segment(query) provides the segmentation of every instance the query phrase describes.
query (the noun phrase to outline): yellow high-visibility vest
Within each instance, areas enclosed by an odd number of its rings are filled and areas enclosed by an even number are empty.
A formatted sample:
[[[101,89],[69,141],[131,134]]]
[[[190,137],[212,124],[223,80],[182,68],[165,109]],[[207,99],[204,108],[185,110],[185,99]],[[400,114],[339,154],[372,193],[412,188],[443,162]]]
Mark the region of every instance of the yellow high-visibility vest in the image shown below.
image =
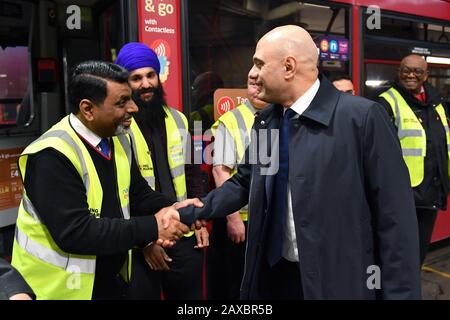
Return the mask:
[[[187,192],[185,176],[185,164],[186,144],[188,123],[186,117],[180,112],[172,108],[164,106],[164,110],[167,116],[165,121],[167,140],[167,148],[168,162],[177,200],[182,201],[187,198]],[[133,120],[130,129],[131,142],[138,166],[142,175],[152,189],[155,189],[155,179],[154,168],[150,153],[150,149],[139,127],[134,119]],[[184,236],[191,236],[194,232],[189,232]]]
[[[13,250],[12,265],[21,273],[36,295],[37,299],[91,299],[93,290],[96,265],[96,257],[88,255],[77,255],[65,252],[59,247],[46,227],[24,189],[21,203],[19,208]],[[24,150],[19,159],[19,166],[23,180],[26,174],[28,156],[48,148],[52,148],[63,154],[73,164],[80,176],[86,189],[87,202],[90,213],[97,218],[101,217],[101,209],[103,192],[97,172],[92,159],[86,147],[69,123],[68,115],[33,142]],[[118,194],[124,218],[129,220],[129,191],[131,176],[131,148],[128,135],[121,135],[112,138],[114,146],[114,160],[116,165]],[[127,258],[121,273],[126,273],[129,280],[131,266],[131,259]]]
[[[402,150],[404,160],[408,168],[412,187],[416,187],[423,181],[424,175],[424,161],[426,154],[426,136],[425,131],[419,120],[400,93],[395,88],[391,88],[380,95],[388,102],[392,109]],[[440,118],[446,134],[447,148],[448,155],[450,159],[450,132],[445,112],[441,103],[434,107]],[[450,178],[450,162],[448,163],[449,171],[449,180]]]
[[[248,105],[244,103],[234,109],[223,114],[213,125],[211,129],[214,136],[220,123],[222,123],[233,139],[236,150],[236,164],[240,163],[245,155],[245,151],[251,140],[251,129],[254,123],[254,119],[255,117],[252,111]],[[248,210],[240,210],[242,221],[248,221]],[[236,167],[231,170],[231,176],[235,175],[237,171]]]

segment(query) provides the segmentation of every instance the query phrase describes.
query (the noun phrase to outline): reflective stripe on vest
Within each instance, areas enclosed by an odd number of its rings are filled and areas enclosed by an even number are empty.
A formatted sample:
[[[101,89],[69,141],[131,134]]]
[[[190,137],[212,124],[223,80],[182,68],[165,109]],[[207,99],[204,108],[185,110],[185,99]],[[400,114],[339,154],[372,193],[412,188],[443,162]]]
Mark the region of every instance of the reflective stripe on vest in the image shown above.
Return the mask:
[[[447,145],[448,159],[448,169],[449,181],[450,179],[450,130],[448,125],[448,121],[446,115],[445,110],[442,104],[439,104],[436,108],[436,110],[443,124],[445,130],[446,136]]]
[[[250,143],[251,139],[251,129],[253,125],[255,116],[249,106],[242,104],[236,108],[222,115],[213,125],[211,129],[214,135],[220,123],[222,123],[227,131],[233,139],[236,150],[236,165],[231,172],[231,177],[237,173],[237,164],[241,162],[245,154],[246,149]],[[248,221],[248,213],[246,207],[240,210],[242,221]]]
[[[393,112],[404,160],[408,168],[412,187],[416,187],[423,181],[424,175],[424,159],[426,155],[426,135],[422,125],[415,114],[401,95],[396,89],[392,88],[379,95],[389,103]],[[449,152],[450,137],[447,120],[443,106],[440,103],[436,108],[436,112],[438,113],[446,133],[447,147]]]
[[[167,116],[165,120],[167,141],[167,150],[169,167],[177,199],[178,202],[186,199],[187,195],[185,177],[185,162],[187,131],[187,120],[184,115],[176,110],[163,106]],[[150,187],[155,188],[155,179],[153,163],[150,154],[150,150],[142,133],[134,118],[131,125],[130,135],[132,140],[132,147],[140,170],[142,175],[146,180]]]
[[[88,255],[76,255],[65,252],[59,247],[46,227],[41,220],[37,211],[24,190],[17,221],[12,263],[19,271],[34,291],[38,299],[91,299],[95,273],[96,257]],[[19,167],[22,178],[25,178],[28,156],[48,148],[52,148],[63,154],[74,166],[83,182],[86,192],[87,202],[91,216],[100,217],[103,192],[94,164],[86,147],[69,124],[69,116],[67,116],[27,147],[19,158]],[[124,217],[129,219],[129,195],[131,159],[131,150],[127,135],[112,138],[114,146],[114,157],[118,179],[117,183],[119,198]]]
[[[61,268],[67,271],[69,269],[74,266],[78,266],[80,273],[91,274],[95,274],[95,261],[84,259],[76,258],[69,255],[61,254],[50,249],[36,242],[31,239],[23,232],[18,228],[16,228],[15,236],[15,240],[19,246],[32,256],[38,259],[46,262],[50,264]]]
[[[187,197],[187,193],[185,177],[185,157],[188,151],[187,148],[187,120],[182,113],[174,109],[164,106],[164,110],[167,116],[165,119],[167,142],[167,147],[168,163],[176,196],[178,201],[184,201]],[[142,175],[152,189],[155,189],[155,179],[154,168],[150,153],[150,149],[139,127],[134,118],[130,128],[131,143],[136,159],[137,163]],[[194,232],[189,232],[184,236],[192,236]]]
[[[46,262],[54,266],[57,266],[66,270],[72,266],[78,266],[80,271],[80,272],[88,274],[95,274],[95,261],[92,259],[83,259],[72,257],[67,254],[57,252],[39,243],[34,241],[30,237],[16,226],[15,239],[20,247],[28,253],[38,259]],[[42,223],[36,210],[26,194],[23,194],[22,204],[26,212],[37,222],[41,224]]]
[[[127,163],[127,167],[125,167],[125,163],[123,163],[120,170],[118,165],[116,165],[116,173],[118,188],[118,192],[120,200],[122,212],[125,219],[130,219],[129,194],[129,189],[131,177],[130,175],[130,171],[132,160],[132,152],[128,135],[122,134],[112,138],[114,144],[115,160],[116,164],[118,159],[124,160],[126,156]],[[129,172],[125,175],[124,171]]]

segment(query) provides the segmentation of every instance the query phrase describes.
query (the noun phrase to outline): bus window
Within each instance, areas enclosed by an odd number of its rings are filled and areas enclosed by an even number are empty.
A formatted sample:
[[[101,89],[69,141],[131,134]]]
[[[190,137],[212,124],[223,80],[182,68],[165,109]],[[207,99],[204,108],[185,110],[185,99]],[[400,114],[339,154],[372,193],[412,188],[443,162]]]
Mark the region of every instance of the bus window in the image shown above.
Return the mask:
[[[27,124],[32,116],[32,90],[30,69],[30,56],[29,52],[30,44],[30,35],[32,16],[32,4],[22,1],[0,1],[0,38],[0,129],[7,128],[9,134],[9,129]]]
[[[434,67],[433,64],[429,64],[429,69],[430,73],[428,79],[431,85],[438,89],[443,95],[445,98],[446,96],[449,102],[450,100],[450,68]]]
[[[386,90],[391,86],[391,82],[396,79],[400,62],[402,58],[410,54],[414,44],[408,44],[400,45],[397,43],[389,43],[370,40],[365,43],[365,69],[364,96],[370,99],[375,99],[381,93]],[[428,82],[432,85],[445,97],[449,97],[450,93],[450,65],[436,64],[428,62],[428,67],[429,73]],[[449,54],[436,48],[430,49],[433,56],[437,56],[450,58]]]
[[[439,43],[448,43],[450,38],[449,28],[444,25],[435,23],[431,21],[427,21],[423,19],[414,19],[385,12],[383,12],[380,22],[380,28],[368,28],[368,25],[365,25],[365,35],[372,36],[405,39],[412,41],[423,41]],[[366,22],[367,20],[370,14],[371,13],[366,12]]]
[[[364,96],[370,99],[375,99],[381,93],[389,88],[391,84],[390,82],[396,80],[398,71],[399,64],[403,57],[413,53],[421,55],[425,58],[433,57],[437,57],[450,59],[448,47],[448,43],[450,36],[449,28],[444,25],[439,25],[437,21],[420,20],[412,18],[408,18],[389,13],[382,13],[381,24],[381,29],[369,29],[365,25],[364,36],[364,75],[363,92]],[[429,76],[428,81],[445,97],[449,97],[450,85],[450,64],[443,64],[428,62]]]
[[[124,40],[124,34],[121,30],[123,29],[120,18],[121,16],[121,6],[119,0],[111,1],[100,0],[88,2],[90,6],[80,6],[80,10],[82,18],[81,26],[81,30],[73,30],[59,27],[59,42],[62,49],[62,53],[64,80],[63,86],[65,103],[65,113],[69,113],[68,96],[68,79],[71,71],[79,62],[90,60],[101,60],[110,62],[114,62],[119,49]],[[66,12],[68,4],[60,4],[58,7],[62,17],[67,17],[63,14]],[[64,25],[66,21],[62,18],[60,24]]]
[[[22,101],[27,94],[27,90],[29,74],[28,57],[28,52],[27,47],[17,46],[19,47],[12,47],[0,48],[0,125],[16,125],[19,112],[22,106]]]
[[[188,61],[189,69],[189,113],[196,115],[200,112],[203,120],[212,110],[211,106],[214,92],[218,87],[233,88],[245,88],[249,71],[252,65],[252,58],[258,39],[269,30],[279,25],[294,24],[303,27],[310,33],[317,45],[325,35],[329,39],[342,39],[346,44],[346,51],[350,52],[348,37],[349,33],[348,10],[345,5],[329,3],[324,5],[293,1],[267,0],[254,0],[242,1],[230,0],[214,1],[192,0],[187,3],[189,31],[188,37],[189,41]],[[348,73],[350,69],[348,55],[335,55],[321,58],[318,69],[332,73],[336,71]],[[207,120],[206,127],[211,124]]]

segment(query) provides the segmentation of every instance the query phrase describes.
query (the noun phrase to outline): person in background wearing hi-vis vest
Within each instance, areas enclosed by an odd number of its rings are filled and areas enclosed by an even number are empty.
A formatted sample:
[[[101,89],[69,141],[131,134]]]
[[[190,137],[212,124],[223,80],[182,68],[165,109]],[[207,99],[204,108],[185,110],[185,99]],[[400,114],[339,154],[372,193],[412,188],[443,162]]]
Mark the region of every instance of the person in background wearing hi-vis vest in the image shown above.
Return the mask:
[[[208,281],[211,299],[239,299],[239,293],[244,267],[246,241],[246,228],[248,217],[247,205],[239,211],[226,217],[214,220],[211,238],[211,247],[209,253]],[[248,78],[247,89],[247,101],[236,108],[225,113],[213,124],[212,129],[214,136],[213,176],[217,187],[219,187],[237,172],[237,167],[243,158],[246,149],[250,142],[251,136],[251,131],[256,113],[265,108],[269,104],[257,98],[257,87],[254,80]]]
[[[135,114],[131,127],[130,133],[132,144],[141,173],[151,187],[175,201],[181,201],[186,199],[188,195],[199,196],[198,189],[204,190],[197,180],[186,181],[187,171],[196,169],[196,165],[185,165],[185,158],[187,151],[188,126],[186,117],[180,112],[167,106],[164,91],[159,78],[160,64],[156,53],[143,43],[129,43],[122,47],[115,63],[122,66],[130,72],[128,81],[133,93],[133,99],[139,108],[139,112]],[[162,289],[165,299],[171,300],[186,299],[203,299],[203,248],[209,245],[207,228],[201,228],[184,236],[173,248],[168,249],[167,253],[160,245],[153,243],[143,249],[147,260],[139,250],[133,251],[133,271],[134,277],[130,280],[129,299],[160,299]],[[188,176],[194,177],[195,173]]]
[[[438,210],[446,210],[449,179],[449,152],[450,138],[447,113],[443,105],[443,97],[426,81],[428,77],[427,62],[419,55],[408,55],[401,61],[398,73],[398,79],[391,88],[381,94],[378,101],[387,111],[397,131],[401,146],[404,159],[408,168],[414,194],[419,230],[420,253],[421,265],[424,262],[430,241]]]
[[[130,250],[137,246],[143,247],[154,241],[169,247],[190,229],[174,219],[178,217],[177,209],[181,204],[173,206],[174,201],[150,188],[139,172],[126,132],[131,124],[131,115],[138,110],[131,98],[131,91],[128,85],[128,72],[119,66],[99,61],[87,61],[76,66],[71,76],[69,84],[69,103],[72,113],[61,120],[25,149],[19,159],[19,166],[24,185],[23,197],[19,208],[13,249],[12,264],[22,275],[39,299],[119,299],[123,297],[126,282],[130,277]],[[163,218],[164,213],[168,214],[169,219]]]

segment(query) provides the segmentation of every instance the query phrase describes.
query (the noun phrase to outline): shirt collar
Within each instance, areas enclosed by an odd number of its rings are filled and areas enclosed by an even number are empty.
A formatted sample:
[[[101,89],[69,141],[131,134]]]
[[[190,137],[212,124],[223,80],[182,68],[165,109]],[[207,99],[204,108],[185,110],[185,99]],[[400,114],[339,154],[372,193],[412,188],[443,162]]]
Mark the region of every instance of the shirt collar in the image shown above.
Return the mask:
[[[422,85],[419,93],[421,94],[426,92],[425,91],[425,90],[423,85]]]
[[[70,123],[75,131],[85,140],[90,144],[95,147],[97,147],[100,142],[103,139],[89,129],[72,113],[71,113],[69,117],[69,119]]]
[[[295,111],[298,115],[300,115],[308,108],[318,91],[320,86],[320,82],[318,78],[314,83],[302,96],[297,99],[291,107],[291,109]],[[288,108],[284,108],[285,111]]]

